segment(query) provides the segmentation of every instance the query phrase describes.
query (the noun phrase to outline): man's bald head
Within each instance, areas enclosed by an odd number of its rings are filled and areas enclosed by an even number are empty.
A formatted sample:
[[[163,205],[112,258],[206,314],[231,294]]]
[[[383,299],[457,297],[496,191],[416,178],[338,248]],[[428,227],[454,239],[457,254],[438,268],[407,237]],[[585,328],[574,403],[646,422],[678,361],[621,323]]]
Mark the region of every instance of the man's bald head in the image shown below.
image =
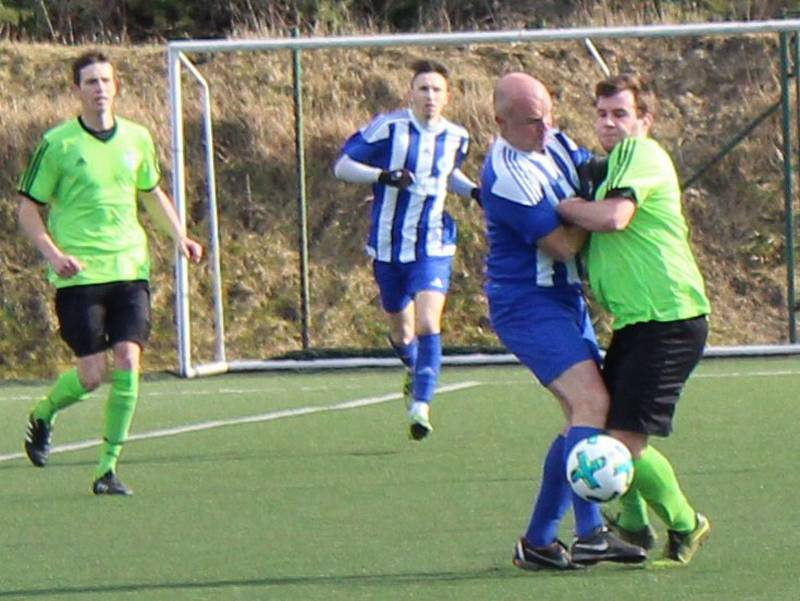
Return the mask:
[[[551,123],[552,102],[548,91],[542,82],[524,73],[511,73],[499,78],[494,91],[495,121],[499,124],[501,135],[510,143],[522,151],[543,150],[544,134]]]

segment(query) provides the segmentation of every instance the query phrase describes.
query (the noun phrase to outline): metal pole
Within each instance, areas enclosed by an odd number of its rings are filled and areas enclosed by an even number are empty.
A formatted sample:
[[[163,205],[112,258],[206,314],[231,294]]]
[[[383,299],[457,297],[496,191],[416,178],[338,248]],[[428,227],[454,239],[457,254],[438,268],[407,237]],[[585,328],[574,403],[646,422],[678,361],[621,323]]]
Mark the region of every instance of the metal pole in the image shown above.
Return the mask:
[[[587,49],[601,71],[606,78],[610,77],[611,73],[609,67],[596,47],[590,38],[584,38],[584,44]]]
[[[693,186],[709,169],[720,161],[747,136],[778,109],[782,105],[782,100],[778,100],[753,120],[724,145],[722,149],[698,168],[686,181],[681,187],[684,191]]]
[[[352,36],[316,36],[299,39],[275,38],[248,40],[189,40],[169,42],[169,47],[186,52],[231,52],[243,50],[260,50],[369,47],[432,46],[461,46],[469,44],[495,44],[507,42],[529,43],[593,39],[647,38],[662,37],[671,38],[704,35],[738,35],[797,31],[800,27],[800,20],[790,19],[741,22],[728,22],[608,27],[545,29],[440,33],[392,34]]]
[[[186,227],[185,179],[184,166],[184,141],[183,114],[181,88],[181,76],[180,51],[170,49],[168,53],[168,72],[171,100],[173,184],[173,197],[181,224]],[[175,247],[175,263],[176,285],[175,295],[178,345],[179,373],[184,377],[190,377],[191,361],[191,339],[189,313],[189,289],[187,268],[188,264],[186,259]]]
[[[794,214],[794,205],[791,201],[787,206],[787,238],[786,242],[787,252],[787,301],[789,309],[790,325],[790,342],[796,342],[797,335],[796,314],[797,307],[796,290],[796,266],[795,243],[796,236],[795,231],[796,222]],[[794,32],[794,66],[795,94],[796,126],[798,130],[798,140],[800,140],[800,32]]]
[[[302,349],[307,350],[310,346],[310,304],[309,281],[308,252],[308,234],[304,151],[302,93],[302,76],[301,53],[300,49],[294,49],[293,54],[293,73],[294,95],[295,129],[296,168],[300,253],[301,291]],[[292,37],[299,37],[299,30],[296,26],[292,31]]]
[[[784,192],[786,223],[786,234],[785,238],[787,275],[787,303],[789,322],[789,341],[795,343],[797,338],[795,309],[794,270],[794,244],[792,208],[793,196],[793,185],[791,125],[791,103],[789,81],[789,63],[788,34],[783,31],[780,35],[781,89],[784,178]]]
[[[215,360],[220,363],[225,363],[224,303],[220,253],[218,207],[216,191],[216,186],[211,98],[210,88],[206,80],[194,65],[185,56],[181,54],[181,62],[196,79],[201,89],[203,97],[203,108],[202,112],[205,147],[204,151],[206,164],[208,204],[209,242],[208,257],[211,268],[215,331]]]

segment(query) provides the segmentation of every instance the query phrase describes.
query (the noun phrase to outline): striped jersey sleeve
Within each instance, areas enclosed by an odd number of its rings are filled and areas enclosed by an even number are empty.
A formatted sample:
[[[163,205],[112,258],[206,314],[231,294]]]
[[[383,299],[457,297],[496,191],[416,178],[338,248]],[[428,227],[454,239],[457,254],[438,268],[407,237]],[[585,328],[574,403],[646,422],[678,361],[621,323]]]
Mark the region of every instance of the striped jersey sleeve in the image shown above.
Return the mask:
[[[608,173],[603,186],[603,197],[613,190],[626,189],[633,191],[636,203],[641,204],[651,195],[653,190],[664,185],[665,177],[674,174],[674,168],[669,157],[654,140],[647,138],[628,137],[624,139],[615,146],[609,158]]]
[[[369,123],[351,136],[343,145],[342,152],[353,160],[364,164],[383,169],[391,168],[386,160],[391,152],[392,139],[397,125],[405,120],[407,115],[402,111],[394,111],[394,112],[378,115]]]
[[[540,287],[576,286],[580,283],[580,265],[575,258],[565,262],[557,261],[539,248],[538,241],[562,225],[555,206],[563,199],[575,195],[567,174],[575,172],[574,165],[559,165],[548,144],[544,152],[525,152],[516,149],[499,137],[494,143],[484,163],[481,176],[481,192],[489,246],[487,261],[487,275],[492,282],[528,282]],[[564,155],[564,162],[572,161],[568,155]]]
[[[578,167],[590,160],[594,156],[589,150],[576,144],[572,139],[560,130],[552,130],[546,142],[546,151],[556,164],[564,177],[566,178],[573,190],[578,190],[582,188],[578,171]]]
[[[46,204],[55,192],[60,174],[58,162],[54,156],[56,152],[53,145],[46,136],[36,148],[31,157],[25,170],[20,177],[17,188],[18,192],[36,202]]]

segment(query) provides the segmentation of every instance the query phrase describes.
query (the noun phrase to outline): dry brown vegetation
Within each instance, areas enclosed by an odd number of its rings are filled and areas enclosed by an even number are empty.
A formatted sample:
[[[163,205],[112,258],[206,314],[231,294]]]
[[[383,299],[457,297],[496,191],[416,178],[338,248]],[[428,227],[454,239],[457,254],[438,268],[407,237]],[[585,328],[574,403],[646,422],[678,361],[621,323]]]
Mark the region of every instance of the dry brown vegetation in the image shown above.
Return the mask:
[[[385,331],[368,261],[362,250],[368,219],[367,188],[337,182],[328,170],[343,140],[374,113],[401,106],[409,75],[407,67],[417,57],[434,56],[451,65],[453,96],[448,116],[471,130],[473,141],[465,171],[475,178],[492,135],[491,90],[498,74],[519,69],[544,79],[554,93],[559,124],[580,141],[593,148],[591,90],[600,73],[579,42],[551,44],[372,50],[306,51],[303,55],[306,149],[311,251],[312,345],[317,348],[383,347]],[[194,56],[212,86],[221,224],[229,358],[268,357],[300,348],[296,193],[294,167],[291,54],[283,52]],[[685,195],[685,210],[693,226],[693,240],[714,306],[711,344],[782,342],[787,338],[780,124],[777,113]],[[14,184],[43,130],[76,111],[67,80],[69,62],[79,51],[60,47],[0,44],[0,226],[3,236],[0,270],[0,376],[47,375],[70,358],[67,349],[59,342],[42,260],[16,233]],[[655,134],[671,152],[684,179],[748,122],[780,97],[775,36],[603,42],[597,44],[613,71],[633,68],[653,76],[662,104]],[[483,233],[478,207],[453,196],[448,203],[460,226],[460,242],[444,326],[447,345],[497,345],[487,322],[482,286]],[[125,88],[117,112],[147,125],[156,136],[168,186],[171,157],[164,53],[162,47],[107,48],[121,73]],[[174,367],[171,250],[161,235],[155,245],[154,322],[148,369]],[[206,236],[205,199],[196,91],[190,80],[185,80],[191,230],[202,237]],[[193,348],[200,358],[211,359],[208,265],[192,272]],[[598,329],[608,331],[601,317]]]

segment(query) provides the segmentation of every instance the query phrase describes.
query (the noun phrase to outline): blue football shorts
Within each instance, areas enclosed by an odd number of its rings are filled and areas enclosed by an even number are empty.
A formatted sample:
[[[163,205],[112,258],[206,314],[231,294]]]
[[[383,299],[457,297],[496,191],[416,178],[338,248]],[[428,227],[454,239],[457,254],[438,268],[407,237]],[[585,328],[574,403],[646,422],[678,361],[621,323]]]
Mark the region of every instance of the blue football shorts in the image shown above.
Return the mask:
[[[600,365],[600,353],[586,303],[579,288],[561,288],[549,289],[532,286],[522,286],[489,283],[486,287],[492,324],[502,343],[527,367],[531,370],[542,385],[547,386],[569,368],[583,361],[593,360]]]
[[[414,262],[406,263],[394,263],[379,261],[373,261],[373,273],[379,288],[383,309],[388,313],[396,313],[402,311],[415,297],[417,293],[424,291],[434,291],[448,294],[453,256],[445,257],[427,257]]]

